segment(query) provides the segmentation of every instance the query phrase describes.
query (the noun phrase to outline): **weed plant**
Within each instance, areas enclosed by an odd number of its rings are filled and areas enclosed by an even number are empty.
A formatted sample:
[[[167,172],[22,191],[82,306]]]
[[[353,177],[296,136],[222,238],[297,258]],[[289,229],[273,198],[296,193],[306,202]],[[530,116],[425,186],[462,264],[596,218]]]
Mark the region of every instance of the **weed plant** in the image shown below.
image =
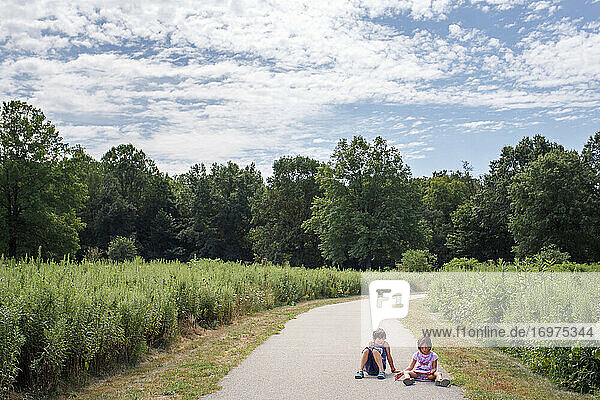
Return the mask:
[[[600,294],[598,290],[600,283],[600,274],[582,272],[598,271],[598,264],[584,265],[574,264],[564,260],[560,264],[539,255],[510,264],[504,263],[481,263],[466,259],[456,259],[446,265],[444,270],[461,271],[476,271],[469,273],[451,273],[434,275],[429,286],[430,303],[435,311],[441,313],[450,320],[461,324],[518,323],[538,322],[543,323],[600,323]],[[571,390],[589,393],[600,392],[600,349],[596,347],[578,346],[571,347],[538,347],[530,346],[509,348],[504,350],[519,357],[535,371],[546,374],[554,381]]]
[[[32,387],[42,390],[52,389],[62,380],[79,381],[89,374],[107,370],[119,365],[136,363],[145,356],[150,347],[166,347],[178,337],[182,325],[192,322],[206,328],[228,323],[238,316],[310,299],[347,296],[361,293],[359,272],[330,269],[307,269],[255,264],[245,265],[239,263],[202,260],[185,263],[159,261],[145,262],[138,258],[129,262],[42,262],[38,260],[0,260],[0,389],[5,393],[13,386]]]

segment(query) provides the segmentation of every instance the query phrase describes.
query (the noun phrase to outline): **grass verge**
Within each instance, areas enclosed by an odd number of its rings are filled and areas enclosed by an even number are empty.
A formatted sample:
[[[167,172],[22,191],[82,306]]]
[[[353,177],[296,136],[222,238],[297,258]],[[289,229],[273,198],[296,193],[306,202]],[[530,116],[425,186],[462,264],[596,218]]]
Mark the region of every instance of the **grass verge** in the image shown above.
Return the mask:
[[[445,368],[453,377],[453,384],[463,387],[467,399],[485,400],[524,399],[555,400],[590,400],[596,398],[591,395],[585,395],[567,391],[550,382],[546,377],[533,373],[517,359],[497,349],[485,347],[436,347],[434,338],[434,350],[439,354],[441,362]],[[421,327],[435,326],[437,321],[444,319],[427,309],[427,298],[411,301],[409,315],[402,321],[403,325],[417,337],[422,336]]]
[[[232,368],[236,366],[269,337],[283,329],[286,322],[298,315],[320,306],[360,299],[358,295],[348,298],[322,299],[303,302],[296,305],[281,307],[236,319],[232,324],[209,330],[189,326],[181,340],[168,351],[154,351],[147,360],[135,367],[128,368],[108,377],[92,379],[88,384],[75,390],[47,396],[46,399],[75,399],[88,400],[131,399],[195,399],[221,389],[218,383]],[[12,398],[22,400],[39,399],[38,394],[13,394]]]

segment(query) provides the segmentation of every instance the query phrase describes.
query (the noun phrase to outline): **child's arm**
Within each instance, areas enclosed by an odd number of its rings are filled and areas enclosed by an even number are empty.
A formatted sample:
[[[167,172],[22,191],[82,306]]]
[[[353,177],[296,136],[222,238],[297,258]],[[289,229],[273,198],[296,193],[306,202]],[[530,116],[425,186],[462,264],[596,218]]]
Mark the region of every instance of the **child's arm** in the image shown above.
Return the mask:
[[[412,371],[414,369],[416,362],[416,360],[414,359],[412,359],[410,365],[405,369],[408,371]]]
[[[395,367],[394,364],[389,344],[386,341],[384,345],[384,346],[386,350],[388,363],[389,363],[391,370],[392,373],[398,372]]]
[[[437,370],[437,363],[438,365],[437,359],[432,362],[432,367],[430,371],[430,374],[434,374]]]

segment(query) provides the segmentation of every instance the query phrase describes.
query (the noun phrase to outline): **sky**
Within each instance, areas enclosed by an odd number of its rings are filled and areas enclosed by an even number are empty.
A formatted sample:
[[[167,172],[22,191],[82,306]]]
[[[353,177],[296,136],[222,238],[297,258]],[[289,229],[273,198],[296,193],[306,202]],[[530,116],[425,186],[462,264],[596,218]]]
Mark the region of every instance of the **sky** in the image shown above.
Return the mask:
[[[516,144],[523,137],[539,134],[579,152],[589,137],[600,130],[600,0],[275,0],[179,1],[117,0],[71,2],[40,0],[0,0],[0,100],[23,100],[41,109],[69,145],[81,144],[97,160],[113,146],[129,142],[146,153],[162,171],[174,175],[184,173],[195,163],[224,163],[231,160],[243,166],[254,162],[265,177],[270,175],[273,161],[285,155],[304,155],[327,162],[340,138],[381,136],[401,151],[414,176],[428,176],[434,171],[460,169],[464,160],[472,165],[475,176],[487,172],[490,160],[497,159],[503,146]]]

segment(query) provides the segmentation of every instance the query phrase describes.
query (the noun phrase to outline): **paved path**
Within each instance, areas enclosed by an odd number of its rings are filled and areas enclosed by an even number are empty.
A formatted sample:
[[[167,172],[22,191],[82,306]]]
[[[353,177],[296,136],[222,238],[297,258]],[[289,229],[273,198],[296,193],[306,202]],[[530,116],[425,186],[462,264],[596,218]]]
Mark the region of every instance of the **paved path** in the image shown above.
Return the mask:
[[[442,388],[428,382],[420,383],[407,387],[400,381],[395,382],[388,366],[386,379],[381,381],[372,376],[356,381],[354,375],[359,366],[360,350],[367,343],[361,343],[365,337],[370,337],[370,327],[368,323],[360,323],[369,319],[367,299],[316,308],[289,321],[280,333],[271,337],[238,366],[231,371],[220,383],[224,389],[202,398],[211,400],[230,399],[290,400],[319,399],[343,399],[378,400],[408,398],[412,400],[425,399],[463,399],[462,390],[457,387]],[[397,369],[405,369],[416,347],[416,338],[396,320],[386,320],[381,325],[388,332],[388,340],[392,347],[392,355]]]

